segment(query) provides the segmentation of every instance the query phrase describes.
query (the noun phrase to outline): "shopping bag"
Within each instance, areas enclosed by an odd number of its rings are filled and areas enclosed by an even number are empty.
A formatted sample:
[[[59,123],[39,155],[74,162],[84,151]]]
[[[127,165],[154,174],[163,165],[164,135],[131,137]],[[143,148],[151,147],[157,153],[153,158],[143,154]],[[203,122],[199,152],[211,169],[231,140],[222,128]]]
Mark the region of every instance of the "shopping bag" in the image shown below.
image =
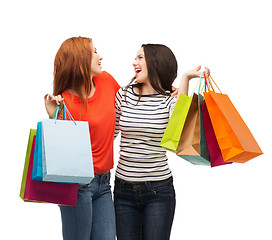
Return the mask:
[[[231,162],[225,162],[223,159],[220,148],[217,141],[212,125],[205,102],[204,101],[201,105],[202,111],[203,120],[204,128],[206,139],[207,146],[209,151],[211,167],[220,166],[220,165],[231,164]]]
[[[62,205],[72,206],[76,206],[78,188],[78,184],[69,184],[57,183],[38,181],[32,180],[32,173],[33,161],[35,145],[35,135],[33,135],[36,130],[31,129],[30,134],[27,150],[26,158],[25,163],[21,187],[20,196],[25,202],[41,202],[52,203]]]
[[[262,152],[260,148],[249,129],[227,95],[222,93],[219,88],[220,93],[218,93],[213,90],[209,89],[209,91],[204,93],[204,95],[208,111],[213,127],[224,161],[231,162],[236,162],[243,163],[262,154]]]
[[[42,147],[43,152],[42,157],[43,181],[54,182],[77,183],[87,184],[91,182],[94,176],[93,167],[90,136],[89,131],[89,125],[87,121],[75,121],[65,106],[66,105],[62,105],[65,113],[64,116],[68,115],[69,120],[46,119],[42,120]]]
[[[188,112],[189,109],[192,101],[192,96],[190,97],[186,95],[182,94],[181,93],[177,101],[173,112],[170,118],[168,123],[161,141],[160,146],[164,148],[173,152],[176,152],[179,143],[180,137]]]
[[[23,172],[22,180],[21,183],[20,194],[19,194],[22,199],[24,199],[24,195],[25,191],[26,181],[28,170],[30,158],[30,156],[31,158],[34,152],[33,142],[33,140],[35,145],[35,143],[36,129],[30,129],[30,130],[27,147],[25,161]]]
[[[209,156],[209,152],[207,147],[205,134],[202,115],[201,104],[204,100],[203,96],[199,92],[198,95],[194,92],[192,100],[184,126],[181,135],[177,150],[177,155],[193,164],[198,165],[205,165],[210,166]],[[200,83],[201,86],[201,80]]]
[[[35,146],[33,162],[32,179],[42,181],[43,174],[42,167],[42,129],[41,122],[38,122],[37,124],[37,128]]]
[[[42,160],[42,123],[40,122],[37,123],[37,128],[35,144],[34,157],[33,162],[32,179],[35,180],[42,181],[43,179]],[[63,107],[59,108],[57,106],[54,112],[53,117],[54,119],[55,115],[57,118],[61,113],[63,114],[62,116],[66,121],[66,116],[63,112]],[[56,115],[57,113],[59,115],[57,116]],[[56,111],[59,110],[58,112]]]

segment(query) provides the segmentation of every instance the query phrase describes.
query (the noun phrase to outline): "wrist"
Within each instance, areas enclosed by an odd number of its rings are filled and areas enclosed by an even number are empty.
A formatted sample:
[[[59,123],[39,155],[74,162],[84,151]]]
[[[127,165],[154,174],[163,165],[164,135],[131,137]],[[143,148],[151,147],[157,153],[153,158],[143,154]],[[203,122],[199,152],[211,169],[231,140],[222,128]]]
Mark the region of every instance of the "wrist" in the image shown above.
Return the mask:
[[[182,81],[186,81],[189,82],[190,78],[188,74],[186,72],[182,75],[182,79],[181,77]]]

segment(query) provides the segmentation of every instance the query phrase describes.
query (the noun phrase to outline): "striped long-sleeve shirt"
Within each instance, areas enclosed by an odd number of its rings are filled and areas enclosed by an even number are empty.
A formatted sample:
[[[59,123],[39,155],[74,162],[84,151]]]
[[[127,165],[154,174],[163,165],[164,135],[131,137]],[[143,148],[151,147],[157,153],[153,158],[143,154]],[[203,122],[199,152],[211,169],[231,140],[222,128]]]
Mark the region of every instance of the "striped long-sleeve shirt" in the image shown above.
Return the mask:
[[[167,179],[172,175],[168,165],[168,160],[166,154],[166,150],[160,146],[160,143],[171,114],[175,105],[175,98],[158,94],[147,95],[143,95],[137,105],[139,95],[135,93],[132,85],[127,89],[126,100],[124,95],[125,89],[124,87],[119,90],[116,95],[115,108],[116,106],[116,118],[115,137],[121,130],[120,157],[116,171],[116,177],[128,181],[157,181]]]

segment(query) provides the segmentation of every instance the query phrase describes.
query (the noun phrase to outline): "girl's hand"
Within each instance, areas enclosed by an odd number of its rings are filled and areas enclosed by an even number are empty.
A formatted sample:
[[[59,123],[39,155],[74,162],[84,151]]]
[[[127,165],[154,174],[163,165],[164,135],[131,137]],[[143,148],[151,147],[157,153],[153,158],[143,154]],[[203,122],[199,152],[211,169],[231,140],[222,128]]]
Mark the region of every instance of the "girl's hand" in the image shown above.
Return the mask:
[[[201,66],[198,66],[197,68],[190,70],[186,71],[183,76],[183,78],[187,80],[191,80],[193,78],[200,77],[201,73],[201,72],[198,71],[201,69]]]
[[[64,98],[63,99],[61,95],[59,95],[55,96],[50,94],[46,94],[44,97],[45,105],[46,110],[50,118],[52,118],[53,115],[55,110],[56,106],[59,105],[63,104]]]
[[[190,70],[184,73],[181,79],[180,85],[179,88],[179,94],[183,94],[188,95],[189,81],[193,78],[198,78],[200,77],[202,72],[200,72],[201,67],[200,64],[197,68]],[[205,66],[205,70],[209,77],[210,73],[210,70],[206,67]]]
[[[173,91],[171,95],[171,97],[173,97],[177,98],[178,97],[178,93],[179,89],[173,86],[172,87],[172,91]]]
[[[188,79],[186,80],[191,80],[193,78],[198,78],[200,77],[202,72],[200,72],[201,66],[198,66],[197,68],[190,70],[184,73],[184,78]],[[205,71],[208,75],[209,77],[210,73],[210,70],[206,67],[205,66]]]

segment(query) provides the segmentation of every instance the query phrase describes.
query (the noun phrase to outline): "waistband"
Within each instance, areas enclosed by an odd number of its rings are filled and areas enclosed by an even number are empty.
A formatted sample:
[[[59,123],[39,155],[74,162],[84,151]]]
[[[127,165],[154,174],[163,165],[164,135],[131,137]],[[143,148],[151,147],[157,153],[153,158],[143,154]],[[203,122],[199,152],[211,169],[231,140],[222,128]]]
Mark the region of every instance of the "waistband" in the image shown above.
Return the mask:
[[[101,183],[105,183],[109,181],[110,181],[111,174],[109,171],[109,173],[101,175],[102,174],[94,174],[94,177],[90,183],[86,184],[80,184],[78,185],[80,189],[81,188],[86,186],[90,186],[92,182],[96,181]]]
[[[106,175],[111,171],[105,171],[107,172],[97,173],[95,174],[99,175]]]
[[[92,181],[106,182],[110,180],[111,174],[109,171],[107,174],[94,174],[94,179]]]
[[[135,182],[128,182],[116,177],[115,180],[115,187],[126,189],[142,190],[147,189],[151,189],[155,187],[166,185],[172,183],[173,183],[173,178],[172,176],[167,179],[159,181],[153,181]]]

